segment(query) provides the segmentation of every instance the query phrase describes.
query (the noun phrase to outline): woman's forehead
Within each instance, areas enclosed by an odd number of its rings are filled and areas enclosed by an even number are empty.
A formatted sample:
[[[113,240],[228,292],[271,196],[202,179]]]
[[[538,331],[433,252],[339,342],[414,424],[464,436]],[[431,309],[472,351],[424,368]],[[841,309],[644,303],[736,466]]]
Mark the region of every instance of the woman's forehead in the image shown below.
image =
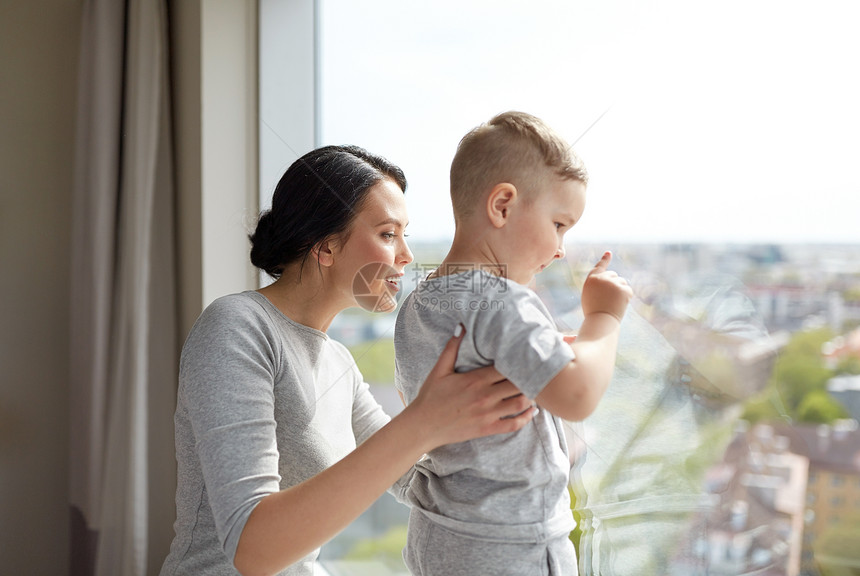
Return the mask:
[[[357,217],[366,223],[374,226],[393,223],[405,226],[408,222],[408,213],[403,190],[393,181],[386,178],[379,182],[370,189]]]

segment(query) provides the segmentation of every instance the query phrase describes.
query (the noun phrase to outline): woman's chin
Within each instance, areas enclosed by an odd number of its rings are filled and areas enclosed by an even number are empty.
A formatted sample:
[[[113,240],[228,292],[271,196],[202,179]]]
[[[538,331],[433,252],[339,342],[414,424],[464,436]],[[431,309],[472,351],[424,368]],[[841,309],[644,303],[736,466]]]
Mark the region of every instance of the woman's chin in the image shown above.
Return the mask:
[[[396,307],[396,300],[393,291],[386,289],[381,290],[381,291],[363,295],[356,295],[356,302],[362,309],[376,313],[385,313],[393,311]]]
[[[400,286],[396,280],[400,276],[392,267],[385,264],[376,263],[362,267],[354,277],[352,288],[354,298],[358,305],[365,310],[373,312],[389,312],[395,310],[397,303],[397,294]]]

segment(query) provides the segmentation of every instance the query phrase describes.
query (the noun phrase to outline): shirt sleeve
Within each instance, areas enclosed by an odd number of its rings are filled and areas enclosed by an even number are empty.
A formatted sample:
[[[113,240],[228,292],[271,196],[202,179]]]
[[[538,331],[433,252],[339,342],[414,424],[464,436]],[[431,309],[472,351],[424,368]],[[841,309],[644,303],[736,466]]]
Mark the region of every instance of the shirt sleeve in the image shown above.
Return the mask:
[[[180,364],[180,399],[189,416],[210,506],[214,517],[218,537],[228,558],[233,561],[240,536],[251,511],[262,498],[279,490],[278,454],[274,413],[274,376],[277,372],[277,354],[273,347],[277,339],[273,337],[270,325],[249,307],[228,304],[224,300],[213,303],[203,314],[186,341]]]
[[[490,362],[528,398],[535,399],[543,389],[575,356],[569,344],[565,342],[546,308],[536,294],[527,288],[513,282],[507,282],[484,294],[490,303],[484,310],[472,315],[473,327],[470,332],[475,342],[476,352]]]

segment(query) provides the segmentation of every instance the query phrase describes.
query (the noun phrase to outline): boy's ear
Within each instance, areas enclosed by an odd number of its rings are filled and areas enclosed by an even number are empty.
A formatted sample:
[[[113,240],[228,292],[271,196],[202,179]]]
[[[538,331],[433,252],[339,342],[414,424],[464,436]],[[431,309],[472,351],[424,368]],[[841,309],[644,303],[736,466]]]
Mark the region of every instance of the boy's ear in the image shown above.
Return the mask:
[[[334,254],[336,250],[335,242],[332,238],[327,238],[314,246],[311,251],[313,258],[317,260],[320,265],[328,267],[332,265],[334,261]]]
[[[489,218],[494,227],[500,228],[504,226],[507,221],[512,206],[517,199],[517,189],[512,183],[499,183],[492,188],[488,196],[487,203],[487,210]]]

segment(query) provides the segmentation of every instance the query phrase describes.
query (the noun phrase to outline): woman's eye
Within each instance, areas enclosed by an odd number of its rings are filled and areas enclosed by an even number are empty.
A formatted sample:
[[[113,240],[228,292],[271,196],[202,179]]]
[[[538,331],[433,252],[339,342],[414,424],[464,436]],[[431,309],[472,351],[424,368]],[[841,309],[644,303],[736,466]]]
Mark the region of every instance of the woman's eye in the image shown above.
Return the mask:
[[[389,240],[395,238],[396,236],[396,234],[392,232],[384,232],[383,234],[382,232],[382,237]]]

